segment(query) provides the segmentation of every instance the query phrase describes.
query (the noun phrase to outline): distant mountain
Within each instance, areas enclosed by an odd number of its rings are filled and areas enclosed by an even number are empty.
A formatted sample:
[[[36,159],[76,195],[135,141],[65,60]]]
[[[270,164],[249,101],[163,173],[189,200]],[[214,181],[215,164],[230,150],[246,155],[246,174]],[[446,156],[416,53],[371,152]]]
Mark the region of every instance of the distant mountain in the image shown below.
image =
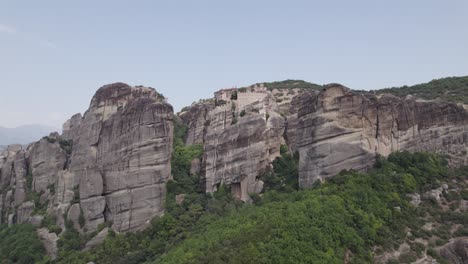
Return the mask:
[[[38,140],[45,136],[49,135],[50,132],[59,131],[61,130],[57,128],[41,125],[26,125],[13,128],[0,127],[0,149],[1,149],[8,145],[13,144],[27,144]]]

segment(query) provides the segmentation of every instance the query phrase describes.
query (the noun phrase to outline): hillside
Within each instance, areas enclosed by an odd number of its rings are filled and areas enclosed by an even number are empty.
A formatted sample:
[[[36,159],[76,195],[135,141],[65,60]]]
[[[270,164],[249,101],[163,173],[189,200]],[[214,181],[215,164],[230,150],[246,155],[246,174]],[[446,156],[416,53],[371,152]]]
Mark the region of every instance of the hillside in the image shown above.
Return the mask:
[[[450,241],[468,235],[468,231],[464,225],[468,219],[463,204],[467,202],[468,196],[466,167],[455,170],[447,169],[445,160],[435,155],[422,153],[413,154],[405,153],[392,154],[387,160],[379,160],[373,170],[367,174],[353,171],[344,172],[311,190],[297,190],[294,183],[288,183],[294,174],[284,169],[285,165],[295,166],[288,153],[284,153],[276,162],[274,174],[269,182],[273,188],[256,197],[253,204],[243,204],[233,199],[228,190],[222,188],[211,197],[196,190],[196,185],[187,174],[177,171],[177,177],[169,190],[168,213],[162,217],[153,219],[150,228],[142,232],[123,234],[110,233],[103,244],[91,251],[81,252],[85,240],[79,238],[77,232],[67,231],[62,239],[58,263],[84,263],[90,261],[97,263],[341,263],[346,260],[350,263],[411,263],[417,260],[431,261],[435,259],[440,263],[452,263],[445,261],[457,256],[452,253]],[[186,168],[194,152],[180,145],[182,155],[175,164]],[[173,199],[180,193],[186,193],[183,203],[176,203]],[[283,188],[281,182],[286,183],[287,188]]]
[[[387,93],[395,95],[400,97],[404,97],[408,95],[412,95],[426,100],[439,99],[461,103],[468,105],[468,75],[463,77],[450,77],[433,80],[427,83],[419,84],[412,86],[407,86],[387,88],[374,91],[378,94],[382,94]]]
[[[259,83],[255,84],[258,85],[263,84],[267,89],[271,91],[275,89],[281,90],[282,89],[308,89],[317,90],[322,88],[322,86],[317,84],[308,82],[301,80],[297,80],[287,79],[289,80],[271,82]]]
[[[466,246],[467,198],[467,168],[453,169],[447,167],[448,159],[453,167],[468,165],[468,112],[456,104],[444,101],[426,101],[356,92],[339,84],[326,85],[320,91],[297,88],[267,90],[265,85],[239,91],[228,89],[217,92],[216,102],[196,104],[175,116],[172,106],[153,88],[114,83],[99,88],[84,115],[74,114],[64,125],[63,134],[53,133],[27,146],[15,145],[0,154],[0,259],[5,263],[211,263],[392,263],[464,257],[458,250]]]

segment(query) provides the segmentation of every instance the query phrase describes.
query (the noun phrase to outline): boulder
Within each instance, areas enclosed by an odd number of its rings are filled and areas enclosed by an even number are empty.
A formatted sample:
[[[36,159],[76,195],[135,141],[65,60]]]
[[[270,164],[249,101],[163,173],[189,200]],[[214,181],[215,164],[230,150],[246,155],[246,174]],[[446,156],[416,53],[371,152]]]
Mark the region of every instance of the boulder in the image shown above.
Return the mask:
[[[464,264],[468,263],[468,237],[462,237],[454,239],[452,241],[443,246],[439,249],[439,255],[441,256],[450,263],[457,264]]]
[[[53,260],[55,260],[57,256],[58,250],[57,246],[58,236],[54,233],[50,233],[48,229],[46,228],[41,228],[43,229],[38,229],[37,232],[38,236],[42,243],[46,251],[48,256]]]
[[[109,232],[109,228],[106,227],[101,231],[94,237],[89,241],[87,242],[83,251],[88,251],[100,244],[102,243],[108,234]]]

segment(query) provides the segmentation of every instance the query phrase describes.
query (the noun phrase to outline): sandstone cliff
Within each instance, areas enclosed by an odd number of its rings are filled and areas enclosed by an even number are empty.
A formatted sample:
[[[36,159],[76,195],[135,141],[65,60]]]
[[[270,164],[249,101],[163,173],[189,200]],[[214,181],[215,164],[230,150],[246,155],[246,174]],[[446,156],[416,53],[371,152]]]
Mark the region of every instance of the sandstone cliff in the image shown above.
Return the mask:
[[[58,225],[65,229],[65,216],[81,231],[88,232],[96,230],[99,224],[106,222],[112,224],[112,228],[117,231],[128,231],[142,228],[155,216],[162,214],[164,210],[165,184],[170,178],[171,167],[170,162],[173,134],[173,109],[155,89],[143,87],[131,87],[121,82],[101,87],[93,98],[87,112],[82,116],[78,114],[65,123],[63,135],[53,134],[25,148],[20,146],[10,146],[0,157],[0,185],[2,189],[0,203],[1,219],[12,223],[33,221],[33,215],[41,209],[54,216]],[[34,202],[24,202],[32,198]]]
[[[451,162],[462,164],[468,162],[468,115],[466,110],[456,104],[438,100],[426,101],[410,97],[404,99],[389,95],[376,96],[371,93],[353,91],[338,84],[330,84],[319,90],[312,89],[270,90],[260,93],[239,88],[235,99],[216,105],[215,101],[202,104],[195,104],[186,111],[179,114],[181,118],[188,127],[187,144],[203,144],[205,150],[202,167],[203,184],[207,192],[213,192],[220,183],[231,185],[234,194],[245,201],[249,199],[248,194],[261,191],[263,183],[257,179],[261,173],[269,168],[271,163],[279,154],[279,146],[286,143],[292,152],[299,152],[300,160],[299,168],[300,174],[299,183],[302,188],[311,187],[314,182],[334,175],[345,169],[366,170],[374,164],[376,155],[386,156],[392,152],[403,150],[440,152],[451,156]]]
[[[365,170],[371,167],[375,160],[376,154],[386,156],[392,152],[401,150],[438,152],[450,155],[453,162],[464,163],[468,161],[468,112],[456,104],[442,101],[424,101],[409,97],[404,99],[388,95],[377,97],[368,93],[359,93],[337,84],[331,84],[319,93],[306,93],[297,98],[297,127],[288,136],[296,145],[300,155],[299,174],[299,182],[301,187],[311,187],[314,182],[336,174],[345,169]]]
[[[250,199],[249,193],[261,193],[264,183],[258,178],[262,172],[270,168],[272,161],[278,156],[281,144],[285,144],[283,136],[285,126],[284,119],[278,112],[278,107],[272,93],[243,91],[237,93],[236,99],[216,105],[212,102],[192,106],[188,111],[179,115],[188,128],[186,144],[204,144],[204,154],[202,164],[202,184],[207,193],[215,192],[220,184],[229,185],[234,196],[245,201]]]
[[[251,193],[261,193],[263,185],[260,177],[280,154],[280,146],[286,144],[292,152],[299,152],[299,183],[302,188],[311,187],[315,181],[324,179],[346,169],[366,170],[374,163],[376,155],[386,155],[399,150],[442,152],[451,156],[453,162],[467,164],[468,112],[455,104],[442,101],[424,101],[409,97],[404,99],[388,95],[375,96],[371,93],[356,92],[337,84],[331,84],[321,90],[309,89],[266,89],[262,86],[230,90],[229,100],[207,100],[193,106],[178,115],[188,127],[186,144],[203,144],[204,153],[201,164],[196,163],[205,192],[215,192],[221,184],[229,185],[236,198],[248,201]],[[72,221],[74,226],[82,232],[94,231],[102,223],[112,223],[113,230],[126,231],[142,228],[152,217],[162,215],[167,182],[171,177],[171,157],[173,134],[173,109],[154,89],[143,87],[131,87],[121,82],[101,87],[92,100],[88,111],[83,115],[77,114],[64,124],[62,136],[54,133],[28,146],[10,146],[0,154],[0,220],[4,222],[36,222],[44,211],[54,216],[58,225],[64,229],[66,220]]]

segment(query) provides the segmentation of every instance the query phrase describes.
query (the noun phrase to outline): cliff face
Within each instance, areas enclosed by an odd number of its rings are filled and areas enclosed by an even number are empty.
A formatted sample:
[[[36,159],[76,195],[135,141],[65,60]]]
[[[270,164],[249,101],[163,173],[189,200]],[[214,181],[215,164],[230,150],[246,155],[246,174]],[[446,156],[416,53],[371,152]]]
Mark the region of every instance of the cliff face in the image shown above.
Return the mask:
[[[206,192],[214,192],[222,184],[229,185],[235,197],[248,202],[251,193],[261,193],[263,186],[260,177],[280,154],[281,145],[286,144],[292,152],[299,152],[299,185],[304,188],[311,187],[315,181],[325,179],[345,169],[367,170],[373,165],[377,154],[385,156],[399,150],[440,152],[450,155],[455,163],[468,163],[468,112],[456,104],[440,101],[424,101],[408,97],[404,99],[388,95],[376,96],[370,93],[355,92],[334,83],[320,91],[300,89],[290,90],[267,90],[263,87],[254,87],[250,90],[240,89],[227,102],[210,100],[194,105],[178,115],[188,127],[186,144],[203,144],[204,152],[201,164],[195,164],[202,177],[201,181]],[[75,115],[65,123],[62,136],[54,133],[28,146],[10,146],[0,154],[0,221],[12,223],[23,222],[40,223],[39,214],[47,213],[54,216],[58,225],[65,229],[65,221],[69,219],[80,232],[95,231],[101,223],[111,223],[115,231],[130,231],[143,228],[150,219],[163,213],[166,183],[171,177],[171,156],[173,136],[173,109],[154,89],[143,87],[131,87],[121,82],[100,88],[92,100],[88,111],[83,115]]]
[[[31,182],[30,191],[40,197],[36,204],[27,205],[33,209],[28,211],[29,215],[21,214],[22,222],[31,221],[34,208],[46,207],[48,213],[56,217],[58,225],[65,227],[64,214],[81,231],[88,232],[96,230],[98,225],[105,222],[110,223],[115,231],[127,231],[142,228],[155,216],[162,214],[164,210],[165,184],[170,178],[171,167],[170,162],[173,134],[173,109],[154,89],[143,87],[132,87],[121,83],[117,83],[100,88],[92,99],[90,107],[84,116],[76,115],[64,124],[64,135],[53,134],[31,145],[25,150],[19,146],[10,147],[0,160],[1,177],[2,195],[2,208],[8,210],[3,219],[11,218],[12,222],[20,215],[12,205],[20,205],[25,199],[25,187],[28,176]],[[84,225],[79,223],[79,218],[84,218]]]
[[[257,93],[246,94],[238,93],[238,98],[215,108],[214,103],[194,106],[180,116],[189,129],[186,144],[203,144],[205,151],[202,168],[206,192],[213,192],[220,183],[231,185],[235,194],[243,200],[249,200],[248,193],[260,192],[263,184],[257,178],[263,171],[269,168],[273,159],[279,155],[279,146],[286,143],[292,152],[299,152],[300,187],[309,188],[316,181],[335,175],[345,169],[366,170],[374,164],[376,155],[386,156],[395,151],[403,150],[440,152],[451,156],[451,162],[464,164],[468,162],[467,152],[468,148],[468,116],[467,111],[453,103],[441,101],[424,101],[409,97],[404,99],[389,95],[376,96],[370,93],[356,92],[337,84],[331,84],[320,90],[274,90],[266,92],[263,97],[255,98]],[[240,112],[249,113],[240,118]]]
[[[297,129],[290,136],[297,145],[300,156],[299,172],[300,176],[299,181],[301,187],[311,187],[314,182],[336,174],[345,169],[365,170],[372,166],[377,154],[386,156],[392,152],[401,150],[438,152],[448,154],[452,157],[454,162],[466,163],[468,159],[466,152],[468,148],[468,115],[466,111],[455,104],[441,101],[424,101],[411,98],[401,99],[393,96],[385,95],[379,97],[366,93],[354,92],[340,85],[329,85],[321,92],[317,94],[310,93],[301,95],[298,99]]]
[[[279,154],[280,146],[285,143],[283,137],[285,125],[284,118],[278,114],[275,99],[271,93],[237,93],[238,98],[223,105],[214,106],[213,103],[191,107],[189,111],[181,114],[181,118],[188,127],[186,143],[191,144],[195,143],[204,145],[204,154],[202,164],[202,185],[208,193],[215,192],[220,184],[229,185],[234,196],[245,201],[250,199],[249,193],[260,193],[263,187],[263,182],[258,179],[262,172],[270,168],[270,164]]]

